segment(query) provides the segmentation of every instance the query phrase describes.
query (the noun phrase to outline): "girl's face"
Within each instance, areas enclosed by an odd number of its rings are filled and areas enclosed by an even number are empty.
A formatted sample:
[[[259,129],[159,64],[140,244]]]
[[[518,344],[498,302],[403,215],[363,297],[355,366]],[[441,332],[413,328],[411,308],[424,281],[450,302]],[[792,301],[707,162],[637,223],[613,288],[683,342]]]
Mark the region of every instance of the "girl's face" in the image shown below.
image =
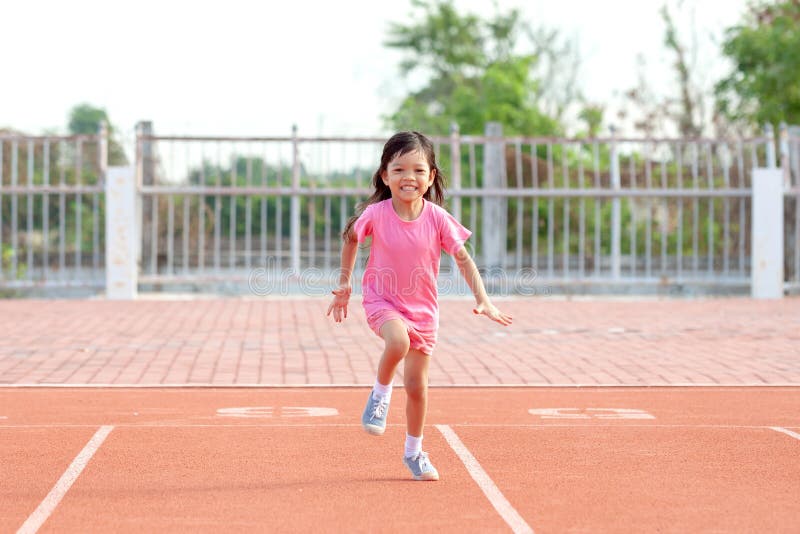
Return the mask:
[[[386,170],[381,173],[382,180],[390,189],[393,199],[413,205],[419,202],[435,180],[435,170],[430,169],[425,155],[418,151],[413,151],[393,158],[389,163]]]

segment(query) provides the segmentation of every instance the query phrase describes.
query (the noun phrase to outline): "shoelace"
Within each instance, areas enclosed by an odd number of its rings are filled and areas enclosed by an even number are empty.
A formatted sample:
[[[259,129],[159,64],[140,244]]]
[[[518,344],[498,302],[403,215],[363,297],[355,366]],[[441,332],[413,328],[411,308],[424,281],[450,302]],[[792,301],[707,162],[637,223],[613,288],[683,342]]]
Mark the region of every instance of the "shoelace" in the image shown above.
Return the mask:
[[[423,452],[424,453],[420,453],[420,465],[423,471],[426,471],[432,467],[432,466],[429,461],[428,456],[427,454]]]
[[[373,418],[382,418],[386,412],[388,408],[388,401],[383,398],[378,400],[373,409],[371,416]]]
[[[418,464],[421,472],[425,472],[433,469],[429,461],[427,453],[421,452],[418,456],[413,459],[414,462]]]

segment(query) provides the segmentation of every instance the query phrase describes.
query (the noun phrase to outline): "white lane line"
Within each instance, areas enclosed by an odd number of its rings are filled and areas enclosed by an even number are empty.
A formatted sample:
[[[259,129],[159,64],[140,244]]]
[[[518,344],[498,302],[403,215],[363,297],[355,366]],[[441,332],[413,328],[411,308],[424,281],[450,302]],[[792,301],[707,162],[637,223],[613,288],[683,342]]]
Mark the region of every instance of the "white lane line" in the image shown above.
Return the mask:
[[[45,498],[18,530],[16,534],[35,534],[49,517],[98,449],[113,429],[113,426],[101,426],[73,461]]]
[[[769,428],[778,432],[780,432],[790,436],[796,439],[800,440],[800,434],[797,433],[782,427],[769,427]]]
[[[470,474],[496,510],[515,533],[526,533],[533,534],[533,530],[507,500],[475,458],[462,442],[449,425],[435,425],[464,464]]]

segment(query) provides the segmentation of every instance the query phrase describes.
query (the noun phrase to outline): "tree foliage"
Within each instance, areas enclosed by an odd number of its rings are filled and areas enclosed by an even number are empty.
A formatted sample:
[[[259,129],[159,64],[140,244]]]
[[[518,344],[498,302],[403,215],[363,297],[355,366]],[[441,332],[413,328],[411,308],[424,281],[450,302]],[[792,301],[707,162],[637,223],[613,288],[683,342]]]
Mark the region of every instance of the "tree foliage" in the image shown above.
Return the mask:
[[[496,12],[494,16],[485,20],[471,13],[459,14],[451,0],[415,0],[411,3],[417,12],[408,24],[394,23],[390,27],[386,46],[406,52],[406,57],[399,66],[403,78],[415,74],[422,74],[428,80],[421,88],[408,94],[396,111],[386,118],[390,126],[399,129],[418,129],[433,134],[446,134],[454,121],[464,134],[482,134],[487,121],[502,122],[505,134],[545,135],[561,133],[560,117],[542,110],[547,90],[554,85],[551,79],[535,77],[536,68],[542,66],[542,59],[554,59],[558,43],[556,33],[535,32],[524,23],[517,8],[505,13]],[[521,37],[530,37],[533,50],[527,53],[517,52]],[[557,105],[555,115],[563,111],[566,105]]]
[[[101,123],[105,122],[108,127],[109,142],[108,145],[108,157],[110,165],[123,165],[127,164],[127,158],[121,145],[116,139],[114,128],[110,121],[107,113],[104,109],[95,107],[87,103],[83,103],[75,106],[70,110],[69,115],[68,129],[71,135],[93,135],[99,133]]]
[[[727,30],[721,53],[733,61],[732,71],[716,85],[717,107],[720,112],[731,119],[755,126],[769,123],[776,126],[781,122],[800,124],[800,39],[800,1],[766,2],[762,0],[749,6],[742,23]]]

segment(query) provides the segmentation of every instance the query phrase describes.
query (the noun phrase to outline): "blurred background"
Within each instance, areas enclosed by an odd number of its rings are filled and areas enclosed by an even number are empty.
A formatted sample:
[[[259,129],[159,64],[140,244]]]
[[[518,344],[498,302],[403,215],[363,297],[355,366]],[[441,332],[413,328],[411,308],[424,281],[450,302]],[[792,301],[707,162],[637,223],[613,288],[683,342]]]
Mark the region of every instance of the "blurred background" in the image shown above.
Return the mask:
[[[506,2],[467,1],[351,2],[140,2],[136,3],[31,1],[4,4],[0,49],[5,51],[0,99],[0,287],[10,295],[102,290],[105,252],[104,181],[108,166],[135,166],[140,208],[137,224],[139,282],[142,288],[253,292],[254,268],[275,283],[289,265],[293,285],[302,270],[319,269],[311,286],[321,288],[336,265],[340,225],[369,190],[383,139],[397,129],[418,129],[433,137],[450,182],[449,208],[476,232],[471,244],[482,268],[502,271],[496,290],[517,293],[549,291],[746,292],[750,276],[750,173],[753,167],[785,168],[785,277],[789,290],[798,284],[797,152],[800,97],[800,2],[721,0]]]
[[[743,0],[615,0],[599,3],[584,0],[530,1],[375,2],[347,0],[334,4],[323,2],[168,2],[143,1],[132,4],[80,0],[70,3],[42,0],[5,3],[0,47],[6,51],[0,112],[0,127],[30,134],[73,133],[82,125],[71,116],[79,104],[102,110],[122,139],[130,143],[137,121],[152,120],[161,134],[282,135],[297,125],[301,134],[355,136],[385,134],[415,120],[421,103],[440,104],[443,109],[429,110],[426,119],[441,118],[442,125],[431,119],[417,125],[431,134],[447,134],[450,120],[460,122],[462,133],[470,133],[466,118],[450,107],[455,86],[474,88],[483,80],[482,115],[507,121],[506,130],[539,127],[519,133],[535,135],[557,132],[568,136],[614,124],[622,133],[702,133],[711,134],[728,127],[716,111],[733,96],[748,97],[735,82],[745,74],[748,32],[767,26],[759,21],[759,8]],[[499,116],[490,103],[504,98],[519,114],[535,111],[541,123],[521,124],[519,118]],[[515,95],[498,95],[502,88],[486,86],[492,78]],[[762,127],[765,117],[751,115],[752,126]],[[774,115],[770,120],[792,122],[792,117]]]

